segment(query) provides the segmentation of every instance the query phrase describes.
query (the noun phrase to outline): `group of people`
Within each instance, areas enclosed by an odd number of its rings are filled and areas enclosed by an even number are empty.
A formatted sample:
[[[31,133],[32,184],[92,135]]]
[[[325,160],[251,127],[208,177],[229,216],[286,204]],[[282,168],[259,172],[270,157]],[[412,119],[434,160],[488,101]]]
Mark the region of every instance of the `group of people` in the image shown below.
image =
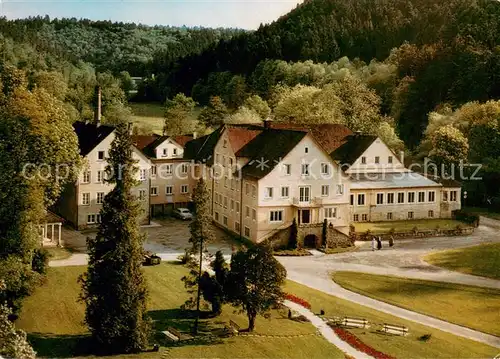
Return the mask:
[[[379,250],[383,249],[382,248],[382,241],[380,236],[376,237],[377,236],[373,236],[372,239],[372,251]],[[389,245],[391,248],[394,244],[394,239],[392,235],[389,238],[388,243],[389,241]]]

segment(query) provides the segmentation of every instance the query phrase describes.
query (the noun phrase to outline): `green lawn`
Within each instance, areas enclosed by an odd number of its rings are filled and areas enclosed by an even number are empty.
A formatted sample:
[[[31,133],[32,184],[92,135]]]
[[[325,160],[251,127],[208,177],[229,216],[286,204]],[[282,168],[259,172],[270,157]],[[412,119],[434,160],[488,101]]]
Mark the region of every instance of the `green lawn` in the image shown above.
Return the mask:
[[[355,231],[359,233],[363,233],[369,230],[374,234],[377,233],[388,233],[393,227],[396,232],[410,231],[415,227],[421,230],[428,230],[435,229],[439,226],[440,229],[453,229],[457,227],[457,225],[465,226],[464,222],[448,219],[424,219],[422,220],[392,221],[382,222],[372,222],[354,223]]]
[[[288,282],[286,286],[287,291],[309,301],[314,312],[319,312],[322,308],[326,313],[326,317],[343,316],[360,317],[368,319],[371,326],[367,329],[354,329],[350,330],[365,343],[382,352],[398,358],[491,358],[498,354],[499,349],[492,347],[409,321],[343,300],[298,284],[294,282]],[[382,323],[398,324],[407,326],[410,332],[408,336],[404,337],[385,335],[378,331]],[[426,342],[418,339],[425,334],[431,334],[431,339]]]
[[[76,278],[84,271],[85,267],[49,268],[46,284],[36,290],[34,294],[25,300],[21,314],[16,324],[20,328],[28,332],[31,341],[41,357],[89,357],[86,350],[87,332],[83,322],[84,306],[78,299],[80,289]],[[161,333],[156,335],[155,342],[162,344],[161,353],[147,353],[127,357],[132,358],[157,358],[161,355],[173,358],[203,357],[208,358],[231,358],[235,357],[248,358],[343,358],[343,353],[320,336],[315,334],[316,330],[311,324],[291,321],[286,318],[287,312],[273,311],[270,320],[260,317],[256,321],[256,333],[261,334],[305,335],[293,338],[249,337],[242,336],[199,342],[190,341],[176,346],[170,346]],[[159,266],[145,268],[150,288],[149,313],[155,323],[155,329],[159,331],[164,330],[169,326],[175,327],[182,332],[188,333],[193,322],[190,312],[180,311],[179,306],[183,304],[187,296],[180,278],[186,273],[185,267],[177,264],[165,263]],[[232,319],[244,329],[247,325],[246,315],[235,313],[232,307],[225,307],[222,316],[211,320],[201,320],[201,332],[211,332],[221,328]],[[116,358],[124,358],[128,356],[121,356]]]
[[[489,208],[469,207],[465,207],[463,210],[468,213],[473,213],[482,216],[498,220],[500,220],[500,213],[493,210],[487,209]]]
[[[132,109],[133,115],[133,123],[141,127],[146,131],[148,131],[159,134],[162,134],[164,123],[164,106],[160,103],[129,103],[129,105]]]
[[[72,252],[70,249],[57,247],[50,247],[46,248],[48,254],[49,252],[50,260],[60,260],[69,258],[72,254]]]
[[[464,248],[439,252],[428,255],[423,259],[431,264],[442,267],[447,269],[480,276],[488,277],[496,279],[500,279],[500,243],[494,244],[487,244]]]
[[[332,276],[336,282],[347,289],[382,301],[441,319],[487,333],[500,336],[500,290],[412,279],[348,272],[337,272]]]

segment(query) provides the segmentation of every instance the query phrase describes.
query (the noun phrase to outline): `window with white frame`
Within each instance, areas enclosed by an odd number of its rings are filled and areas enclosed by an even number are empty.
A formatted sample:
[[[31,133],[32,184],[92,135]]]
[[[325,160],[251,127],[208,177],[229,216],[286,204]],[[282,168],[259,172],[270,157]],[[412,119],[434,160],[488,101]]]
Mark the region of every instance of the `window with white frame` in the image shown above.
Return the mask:
[[[309,148],[307,147],[305,147],[305,153],[309,153]]]
[[[103,204],[105,194],[103,193],[105,192],[98,192],[96,198],[96,203],[99,204]]]
[[[283,186],[285,187],[281,187],[281,197],[284,198],[289,198],[289,187],[287,186]]]
[[[250,186],[247,182],[245,185],[245,194],[248,195],[250,194]]]
[[[389,156],[388,158],[388,162],[389,164],[393,164],[393,156]]]
[[[234,190],[235,188],[235,181],[233,177],[231,180],[231,190]]]
[[[384,202],[384,194],[382,193],[377,193],[377,205],[382,205]]]
[[[105,159],[105,151],[98,151],[98,160],[102,161],[103,160]]]
[[[82,193],[82,205],[90,205],[90,193]]]
[[[188,185],[181,185],[181,193],[183,194],[187,194],[189,192],[189,188]]]
[[[387,196],[387,204],[394,204],[394,193],[388,193]]]
[[[87,224],[93,224],[97,223],[97,218],[96,214],[88,214],[87,217]]]
[[[398,202],[399,204],[404,203],[404,192],[399,192],[398,195]]]
[[[366,205],[365,204],[365,194],[358,194],[358,200],[357,202],[358,206]]]
[[[428,202],[434,202],[435,200],[435,191],[429,191],[428,194]]]
[[[286,175],[291,175],[291,164],[285,164],[283,166],[285,176]]]
[[[168,149],[167,148],[163,148],[163,152],[162,155],[163,157],[167,157],[168,155]]]
[[[245,213],[247,218],[251,217],[250,216],[250,208],[249,206],[245,206]]]
[[[270,217],[269,221],[272,222],[282,222],[283,220],[283,211],[281,210],[273,210],[275,211],[270,211]]]
[[[354,204],[354,196],[352,193],[350,196],[350,205],[353,206]]]
[[[387,220],[392,220],[393,218],[393,214],[394,213],[390,212],[388,213],[387,214]]]
[[[418,202],[421,203],[425,202],[425,192],[419,192],[418,195]]]
[[[167,175],[171,175],[173,172],[173,165],[171,164],[167,164],[165,167],[165,172]]]
[[[257,214],[256,209],[252,209],[252,220],[254,220],[254,222],[257,218]]]
[[[268,199],[273,198],[273,187],[267,187],[266,186],[265,191],[264,197]]]
[[[364,164],[366,164],[366,157],[363,156],[361,159],[361,163]]]
[[[450,201],[454,202],[457,201],[457,191],[450,191]]]
[[[310,202],[311,198],[310,194],[311,192],[311,188],[308,186],[303,186],[299,187],[299,201],[302,202],[306,202],[306,203]]]
[[[336,194],[339,195],[343,195],[344,193],[344,184],[337,184],[336,187]]]
[[[433,218],[434,216],[434,211],[433,210],[429,210],[428,212],[428,216],[429,218]]]
[[[173,186],[170,185],[165,187],[165,192],[167,196],[173,195]]]
[[[302,164],[301,169],[302,167],[301,174],[304,176],[308,176],[309,174],[309,164]]]
[[[228,197],[224,197],[224,208],[228,208]]]
[[[408,203],[414,203],[415,201],[415,192],[408,192]]]
[[[187,174],[188,172],[188,164],[184,163],[182,163],[181,166],[181,173],[183,174]]]
[[[328,208],[324,208],[324,218],[336,218],[337,214],[337,208],[335,207],[326,207]]]
[[[231,199],[231,208],[230,206],[231,210],[232,212],[234,209],[234,207],[235,203],[233,199]]]
[[[245,237],[250,238],[250,228],[245,226],[244,231],[244,235]]]
[[[157,166],[155,165],[154,164],[151,168],[151,174],[152,176],[156,176],[157,174]]]
[[[321,188],[321,196],[325,197],[329,196],[329,185],[322,185]]]
[[[236,212],[239,213],[240,211],[240,202],[236,202]]]
[[[147,176],[147,170],[145,169],[140,169],[140,179],[141,181],[145,181]]]
[[[99,183],[102,183],[103,181],[103,179],[104,171],[97,171],[97,181],[95,182]]]
[[[151,186],[150,192],[151,196],[158,196],[158,187],[156,186],[152,187]]]
[[[225,216],[223,216],[223,223],[226,227],[228,224],[228,218]]]
[[[408,219],[413,219],[414,217],[414,212],[410,211],[409,213],[408,211]]]
[[[82,183],[90,183],[91,179],[91,171],[84,171],[83,174]]]
[[[146,200],[146,190],[142,189],[140,189],[139,192],[139,200],[144,201]]]
[[[173,151],[173,155],[176,156],[177,154],[177,148],[174,148]]]
[[[443,191],[443,201],[446,201],[444,202],[448,201],[448,191]]]
[[[353,221],[355,222],[359,222],[359,215],[358,214],[354,214],[353,217]]]
[[[252,197],[253,197],[255,198],[257,194],[257,187],[254,185],[252,185]]]
[[[321,174],[324,175],[329,175],[330,173],[330,164],[326,163],[321,163]]]
[[[362,214],[362,221],[367,221],[368,219],[368,215],[366,214]]]
[[[380,164],[380,157],[379,156],[375,156],[375,164]]]

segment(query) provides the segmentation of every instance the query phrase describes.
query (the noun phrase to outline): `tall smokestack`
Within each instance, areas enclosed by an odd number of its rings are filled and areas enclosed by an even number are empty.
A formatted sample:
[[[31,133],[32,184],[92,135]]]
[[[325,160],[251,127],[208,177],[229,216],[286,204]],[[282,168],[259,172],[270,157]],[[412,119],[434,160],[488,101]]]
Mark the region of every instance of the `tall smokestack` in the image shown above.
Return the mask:
[[[96,86],[95,90],[96,100],[94,114],[94,121],[97,126],[99,126],[101,123],[101,114],[102,98],[101,88],[100,86]]]

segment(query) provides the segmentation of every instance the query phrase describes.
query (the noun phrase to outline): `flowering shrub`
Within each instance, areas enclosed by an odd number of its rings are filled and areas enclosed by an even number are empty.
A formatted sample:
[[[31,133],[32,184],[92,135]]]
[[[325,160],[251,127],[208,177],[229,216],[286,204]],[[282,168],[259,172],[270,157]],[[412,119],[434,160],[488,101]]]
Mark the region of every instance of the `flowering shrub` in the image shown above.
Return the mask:
[[[311,307],[310,303],[305,300],[294,295],[293,294],[285,293],[285,299],[286,299],[302,306],[308,309],[311,309]]]
[[[373,357],[379,359],[395,359],[395,358],[383,353],[378,351],[362,342],[358,337],[346,330],[342,328],[338,327],[333,327],[334,332],[338,335],[340,339],[346,342],[350,345],[356,349]]]

